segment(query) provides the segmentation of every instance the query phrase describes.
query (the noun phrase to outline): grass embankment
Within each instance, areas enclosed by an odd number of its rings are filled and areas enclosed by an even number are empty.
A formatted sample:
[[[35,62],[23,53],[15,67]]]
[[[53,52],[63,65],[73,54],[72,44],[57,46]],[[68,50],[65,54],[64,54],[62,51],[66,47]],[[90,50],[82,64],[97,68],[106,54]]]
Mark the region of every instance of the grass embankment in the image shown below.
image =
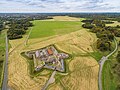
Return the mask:
[[[83,22],[77,21],[70,21],[72,22],[68,21],[44,21],[37,20],[33,21],[33,23],[34,24],[30,37],[30,39],[35,38],[39,38],[51,36],[56,35],[61,35],[66,34],[71,32],[76,31],[81,29],[81,23]]]
[[[3,75],[4,62],[5,58],[5,32],[0,32],[0,89],[2,85]]]

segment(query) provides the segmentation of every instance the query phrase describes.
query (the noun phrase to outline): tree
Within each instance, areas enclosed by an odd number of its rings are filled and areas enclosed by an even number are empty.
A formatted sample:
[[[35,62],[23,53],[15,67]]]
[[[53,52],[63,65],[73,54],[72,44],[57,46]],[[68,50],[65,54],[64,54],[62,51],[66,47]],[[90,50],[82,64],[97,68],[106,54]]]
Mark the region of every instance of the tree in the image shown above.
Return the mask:
[[[120,63],[120,52],[119,50],[116,58],[119,63]]]
[[[34,25],[29,21],[25,19],[21,19],[19,20],[14,20],[10,21],[10,27],[7,33],[8,33],[8,38],[11,39],[15,39],[22,38],[22,35],[26,33],[26,29],[27,31],[29,26],[30,27]]]
[[[91,29],[95,26],[89,23],[86,23],[81,26],[84,28]]]

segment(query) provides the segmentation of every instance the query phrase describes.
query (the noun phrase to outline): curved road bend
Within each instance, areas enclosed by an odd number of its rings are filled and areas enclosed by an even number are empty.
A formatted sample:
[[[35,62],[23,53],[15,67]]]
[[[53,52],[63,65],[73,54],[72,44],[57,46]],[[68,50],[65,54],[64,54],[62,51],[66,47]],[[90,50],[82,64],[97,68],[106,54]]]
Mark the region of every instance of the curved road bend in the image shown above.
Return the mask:
[[[6,45],[6,51],[5,60],[6,60],[4,64],[4,75],[3,79],[2,90],[8,90],[7,80],[8,82],[7,78],[8,80],[8,42],[7,33],[6,35],[6,39],[5,37]]]
[[[102,90],[102,72],[104,64],[108,59],[111,55],[112,55],[117,51],[118,45],[116,39],[114,37],[115,47],[114,51],[113,51],[109,54],[107,56],[103,56],[99,62],[99,66],[100,64],[99,69],[99,79],[98,77],[99,90]]]

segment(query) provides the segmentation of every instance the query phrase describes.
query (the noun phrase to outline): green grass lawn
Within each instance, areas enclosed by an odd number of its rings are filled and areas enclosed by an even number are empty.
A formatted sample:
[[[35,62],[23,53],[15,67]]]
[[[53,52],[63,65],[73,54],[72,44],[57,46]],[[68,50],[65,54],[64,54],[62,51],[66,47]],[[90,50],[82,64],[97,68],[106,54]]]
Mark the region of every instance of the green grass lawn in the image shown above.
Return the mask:
[[[111,62],[110,61],[106,61],[103,68],[102,75],[102,85],[103,83],[102,87],[103,85],[103,90],[116,90],[116,86],[115,82],[114,77],[111,71]]]
[[[4,67],[3,63],[4,65],[5,53],[5,32],[0,32],[0,88],[2,84],[3,74],[3,65]]]
[[[70,21],[72,22],[68,21],[44,21],[37,20],[33,21],[34,26],[32,27],[32,31],[30,37],[30,39],[35,38],[48,37],[49,36],[58,35],[65,34],[79,30],[83,27],[81,27],[82,23],[83,22],[77,21]]]
[[[99,62],[103,56],[104,55],[100,52],[93,52],[88,54],[90,54],[90,56],[91,56],[96,60]]]

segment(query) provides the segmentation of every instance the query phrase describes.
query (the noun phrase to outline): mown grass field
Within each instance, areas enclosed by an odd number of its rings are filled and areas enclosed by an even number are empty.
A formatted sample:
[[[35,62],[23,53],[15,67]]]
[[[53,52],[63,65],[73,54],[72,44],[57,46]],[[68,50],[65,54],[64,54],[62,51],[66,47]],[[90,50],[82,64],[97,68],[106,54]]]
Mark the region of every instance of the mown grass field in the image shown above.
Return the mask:
[[[112,62],[110,61],[106,61],[108,62],[105,62],[103,69],[102,76],[103,90],[116,90],[116,85],[113,74],[112,73],[112,69],[111,71],[112,67],[111,66]]]
[[[2,84],[3,74],[3,65],[5,57],[5,32],[0,32],[0,88]]]
[[[81,29],[81,22],[79,21],[45,21],[35,20],[34,22],[33,20],[34,27],[33,25],[32,31],[30,35],[30,38],[39,38],[51,36],[56,35],[61,35],[76,31]]]

